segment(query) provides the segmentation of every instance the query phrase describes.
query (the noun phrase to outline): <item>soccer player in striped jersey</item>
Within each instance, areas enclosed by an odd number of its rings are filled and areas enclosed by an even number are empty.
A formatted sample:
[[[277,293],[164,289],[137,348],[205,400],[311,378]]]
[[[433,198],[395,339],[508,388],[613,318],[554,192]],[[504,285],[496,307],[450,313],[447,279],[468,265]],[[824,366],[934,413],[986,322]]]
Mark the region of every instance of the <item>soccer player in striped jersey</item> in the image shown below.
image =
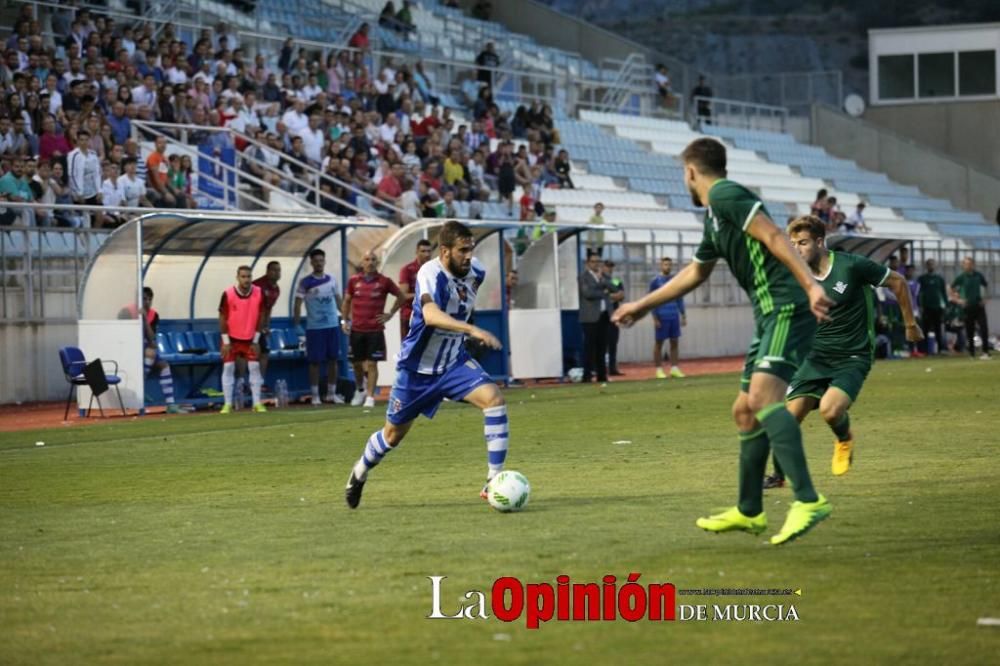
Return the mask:
[[[902,275],[864,257],[844,252],[828,250],[825,245],[826,226],[818,217],[809,215],[794,219],[787,229],[791,241],[833,304],[830,310],[831,321],[820,322],[809,354],[794,376],[786,399],[789,410],[800,423],[816,408],[835,435],[834,450],[831,466],[832,473],[839,476],[847,472],[852,462],[854,445],[848,410],[856,400],[872,365],[875,351],[873,287],[886,286],[895,296],[901,308],[907,340],[916,343],[924,337],[913,316],[908,285]],[[775,474],[765,479],[764,488],[779,487],[785,484],[780,462],[775,461]]]
[[[353,509],[358,506],[369,472],[402,441],[420,414],[432,419],[443,399],[468,402],[484,412],[488,464],[487,481],[503,469],[508,447],[508,420],[504,397],[489,375],[466,353],[466,336],[498,351],[502,345],[492,334],[468,323],[473,310],[477,293],[485,278],[485,268],[472,256],[475,244],[471,230],[457,221],[447,221],[440,231],[438,257],[424,264],[418,272],[410,327],[397,358],[397,378],[390,394],[385,425],[370,436],[359,459],[351,471],[345,490],[346,504]],[[485,498],[485,486],[479,496]]]
[[[782,529],[769,540],[776,546],[802,536],[830,514],[832,506],[813,486],[803,450],[800,426],[783,402],[789,382],[811,347],[817,320],[826,320],[830,301],[782,230],[775,225],[758,197],[748,189],[726,178],[726,149],[720,142],[705,137],[691,142],[682,153],[685,183],[696,206],[706,206],[703,238],[692,262],[663,286],[638,301],[622,305],[615,314],[614,322],[629,325],[661,304],[683,296],[707,280],[719,259],[723,259],[752,302],[756,332],[749,347],[739,393],[731,411],[740,433],[738,506],[697,520],[695,525],[711,532],[745,531],[756,535],[767,528],[761,482],[772,447],[792,480],[796,501],[790,506]]]

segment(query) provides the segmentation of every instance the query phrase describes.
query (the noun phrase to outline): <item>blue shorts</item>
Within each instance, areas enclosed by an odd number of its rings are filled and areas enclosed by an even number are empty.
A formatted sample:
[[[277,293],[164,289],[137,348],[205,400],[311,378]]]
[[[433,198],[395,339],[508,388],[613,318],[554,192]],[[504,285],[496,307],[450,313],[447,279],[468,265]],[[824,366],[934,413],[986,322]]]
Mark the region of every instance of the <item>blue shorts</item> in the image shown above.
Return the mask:
[[[399,368],[395,383],[390,393],[387,420],[396,426],[412,421],[420,414],[432,419],[444,398],[455,401],[460,401],[481,385],[493,383],[493,379],[486,373],[476,361],[470,359],[456,365],[440,375],[426,375]]]
[[[320,329],[306,329],[306,355],[309,363],[320,363],[326,361],[339,359],[340,353],[340,330],[336,327]]]
[[[656,341],[663,341],[669,339],[676,339],[681,337],[681,320],[678,315],[673,317],[656,317],[659,323],[659,327],[655,329],[655,337]]]

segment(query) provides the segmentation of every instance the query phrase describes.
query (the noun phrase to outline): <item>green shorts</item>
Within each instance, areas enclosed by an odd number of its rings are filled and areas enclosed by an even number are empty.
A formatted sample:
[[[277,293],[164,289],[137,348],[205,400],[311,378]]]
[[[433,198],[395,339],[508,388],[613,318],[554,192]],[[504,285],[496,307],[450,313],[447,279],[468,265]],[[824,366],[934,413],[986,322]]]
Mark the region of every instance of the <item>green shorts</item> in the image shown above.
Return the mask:
[[[835,387],[845,393],[853,403],[857,398],[872,365],[871,359],[867,357],[853,356],[838,358],[823,357],[817,354],[810,354],[793,378],[786,400],[803,397],[810,397],[820,400],[829,387]]]
[[[806,305],[786,304],[766,315],[755,318],[755,331],[746,358],[745,366],[741,379],[741,390],[745,392],[749,389],[752,373],[761,372],[777,376],[789,384],[811,349],[817,323],[815,317]]]

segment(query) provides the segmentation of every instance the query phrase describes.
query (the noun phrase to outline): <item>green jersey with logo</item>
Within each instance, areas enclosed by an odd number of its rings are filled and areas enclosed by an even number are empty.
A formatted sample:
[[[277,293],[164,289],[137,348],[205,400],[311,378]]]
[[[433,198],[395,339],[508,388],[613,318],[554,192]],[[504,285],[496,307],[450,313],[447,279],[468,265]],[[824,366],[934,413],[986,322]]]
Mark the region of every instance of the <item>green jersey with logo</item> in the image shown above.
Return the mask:
[[[751,300],[756,318],[770,314],[785,305],[808,307],[808,298],[786,266],[773,256],[767,248],[746,231],[758,211],[768,215],[760,199],[748,189],[730,180],[722,179],[713,184],[709,192],[704,223],[704,236],[695,254],[694,260],[702,263],[724,258],[732,273]]]
[[[832,320],[819,323],[813,343],[813,353],[827,357],[846,357],[857,356],[871,360],[874,352],[874,312],[873,287],[882,286],[890,274],[891,270],[862,256],[832,250],[829,254],[830,263],[827,275],[816,278],[834,304],[828,313]]]
[[[982,289],[987,286],[986,280],[982,274],[977,271],[970,272],[961,272],[953,281],[952,286],[966,303],[966,307],[978,305],[982,300]]]

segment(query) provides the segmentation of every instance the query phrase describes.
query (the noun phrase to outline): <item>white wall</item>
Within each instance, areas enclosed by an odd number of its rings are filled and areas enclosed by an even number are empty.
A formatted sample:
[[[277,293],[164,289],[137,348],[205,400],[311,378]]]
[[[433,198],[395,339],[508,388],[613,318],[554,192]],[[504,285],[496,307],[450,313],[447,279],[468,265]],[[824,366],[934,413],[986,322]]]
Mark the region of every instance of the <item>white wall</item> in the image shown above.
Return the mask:
[[[689,306],[687,308],[687,326],[683,328],[680,344],[681,358],[732,356],[745,354],[752,336],[753,326],[752,308],[748,305],[725,306]],[[652,346],[654,339],[654,327],[651,319],[647,317],[630,329],[622,330],[619,342],[618,357],[621,362],[652,362]]]
[[[4,324],[0,323],[0,404],[45,400],[65,400],[69,385],[64,380],[58,356],[59,347],[77,345],[77,324]]]

